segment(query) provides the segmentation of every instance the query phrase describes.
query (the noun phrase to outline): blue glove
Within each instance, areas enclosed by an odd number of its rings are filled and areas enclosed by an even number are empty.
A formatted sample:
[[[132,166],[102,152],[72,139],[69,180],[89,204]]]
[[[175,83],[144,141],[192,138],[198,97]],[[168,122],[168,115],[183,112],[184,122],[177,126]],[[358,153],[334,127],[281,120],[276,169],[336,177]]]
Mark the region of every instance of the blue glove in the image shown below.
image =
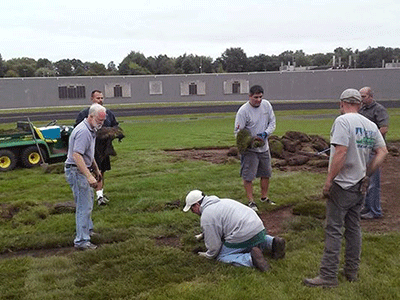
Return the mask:
[[[265,140],[267,137],[268,136],[266,132],[263,132],[256,135],[259,137],[260,137]]]

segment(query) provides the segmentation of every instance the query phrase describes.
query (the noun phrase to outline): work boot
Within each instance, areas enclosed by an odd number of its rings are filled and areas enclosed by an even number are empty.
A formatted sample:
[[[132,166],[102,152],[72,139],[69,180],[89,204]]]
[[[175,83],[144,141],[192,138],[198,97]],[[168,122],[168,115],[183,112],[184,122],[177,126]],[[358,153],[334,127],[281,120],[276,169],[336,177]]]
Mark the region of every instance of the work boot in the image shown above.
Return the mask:
[[[347,272],[343,269],[342,269],[338,272],[341,274],[345,277],[347,281],[352,282],[356,282],[358,280],[357,271],[353,272],[351,272],[347,271]]]
[[[262,272],[267,272],[269,269],[269,265],[267,261],[265,259],[260,248],[257,247],[253,247],[251,251],[251,255],[253,264],[256,268]]]
[[[306,286],[311,287],[322,287],[327,288],[336,287],[338,286],[338,282],[337,278],[329,280],[321,278],[322,277],[318,276],[317,277],[310,279],[312,278],[307,278],[303,280],[303,282]]]
[[[355,282],[359,279],[358,278],[356,274],[345,273],[344,275],[347,281],[351,282]]]
[[[368,210],[365,206],[363,206],[360,213],[361,215],[364,214],[368,213],[369,212],[369,208]]]
[[[272,258],[275,259],[280,259],[285,257],[285,247],[286,241],[282,238],[278,237],[274,237],[273,239],[272,246]]]

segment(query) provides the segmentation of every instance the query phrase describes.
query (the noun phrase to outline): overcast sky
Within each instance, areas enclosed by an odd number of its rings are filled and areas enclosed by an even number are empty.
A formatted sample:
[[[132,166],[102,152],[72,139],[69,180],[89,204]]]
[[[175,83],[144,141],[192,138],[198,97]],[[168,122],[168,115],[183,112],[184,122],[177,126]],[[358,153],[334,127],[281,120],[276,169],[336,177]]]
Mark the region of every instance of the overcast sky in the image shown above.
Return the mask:
[[[173,58],[184,54],[205,55],[216,59],[228,48],[241,47],[248,57],[260,54],[277,55],[287,50],[302,50],[307,54],[332,52],[337,47],[365,50],[368,46],[400,48],[400,0],[231,0],[227,1],[215,0],[137,0],[96,0],[36,0],[3,0],[0,6],[1,15],[0,24],[0,53],[4,60],[21,57],[46,58],[54,62],[63,59],[78,59],[91,62],[97,61],[106,65],[112,60],[117,65],[132,51],[141,52],[147,57],[165,54]]]

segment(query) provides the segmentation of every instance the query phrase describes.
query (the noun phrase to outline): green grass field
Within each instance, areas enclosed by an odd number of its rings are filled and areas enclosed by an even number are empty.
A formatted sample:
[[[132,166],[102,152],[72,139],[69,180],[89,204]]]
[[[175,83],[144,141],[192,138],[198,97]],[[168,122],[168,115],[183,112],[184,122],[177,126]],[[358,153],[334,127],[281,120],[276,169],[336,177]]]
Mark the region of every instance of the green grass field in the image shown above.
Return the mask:
[[[118,156],[112,159],[112,170],[106,173],[106,194],[111,200],[108,206],[94,207],[93,218],[95,229],[99,234],[91,240],[100,246],[98,250],[37,257],[19,255],[0,257],[0,299],[242,299],[400,299],[400,259],[398,253],[400,234],[396,232],[383,234],[364,234],[360,281],[351,284],[339,276],[340,286],[334,289],[308,288],[302,284],[302,278],[316,275],[323,249],[324,233],[322,221],[311,217],[299,216],[285,226],[283,237],[287,239],[287,254],[285,260],[271,261],[272,272],[262,274],[253,269],[234,267],[199,257],[190,251],[203,243],[195,241],[194,235],[200,232],[198,215],[181,212],[185,195],[192,189],[200,189],[204,192],[245,202],[246,198],[239,174],[239,163],[214,164],[203,161],[191,161],[176,157],[163,149],[201,147],[224,147],[234,145],[234,113],[224,114],[133,117],[119,119],[127,137],[121,143],[113,142]],[[51,208],[54,204],[73,200],[71,191],[62,174],[47,174],[40,168],[20,169],[0,174],[0,253],[20,252],[25,249],[46,249],[72,247],[75,228],[74,213],[53,214]],[[324,174],[297,172],[282,172],[274,169],[269,195],[281,206],[305,202],[310,197],[319,195],[325,178]],[[331,125],[338,111],[320,111],[277,112],[277,127],[275,134],[280,136],[289,130],[322,135],[328,138]],[[387,140],[400,140],[400,109],[390,109],[391,121]],[[182,201],[179,209],[166,205],[177,200]],[[11,218],[3,217],[10,211],[19,211]],[[177,242],[173,245],[159,243],[169,239]],[[261,205],[261,210],[271,209]],[[0,127],[7,128],[9,124]]]

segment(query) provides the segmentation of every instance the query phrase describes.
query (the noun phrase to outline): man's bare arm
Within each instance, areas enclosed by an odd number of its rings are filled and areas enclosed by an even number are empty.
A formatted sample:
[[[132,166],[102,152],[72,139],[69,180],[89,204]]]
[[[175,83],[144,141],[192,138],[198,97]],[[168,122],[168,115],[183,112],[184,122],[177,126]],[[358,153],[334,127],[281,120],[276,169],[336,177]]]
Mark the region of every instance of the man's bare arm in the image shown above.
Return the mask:
[[[331,162],[329,171],[326,180],[323,190],[323,194],[326,198],[327,197],[329,196],[329,192],[334,179],[339,173],[343,167],[346,159],[347,151],[348,147],[341,145],[335,145],[335,151]]]

